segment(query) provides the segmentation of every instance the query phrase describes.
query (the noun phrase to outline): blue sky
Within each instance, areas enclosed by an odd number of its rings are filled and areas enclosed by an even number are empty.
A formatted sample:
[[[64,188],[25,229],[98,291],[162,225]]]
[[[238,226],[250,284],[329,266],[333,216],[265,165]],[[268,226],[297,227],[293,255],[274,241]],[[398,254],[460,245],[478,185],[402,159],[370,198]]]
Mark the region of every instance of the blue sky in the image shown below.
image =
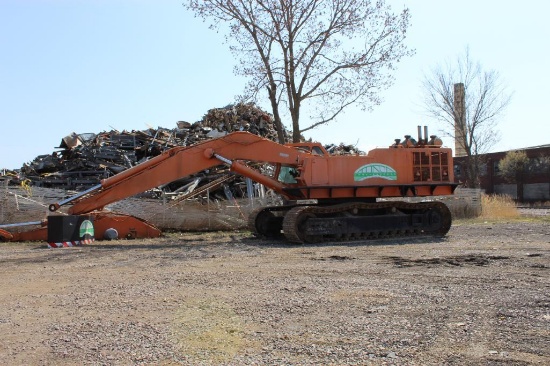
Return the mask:
[[[99,132],[107,130],[141,130],[150,126],[172,128],[178,120],[198,121],[209,109],[229,105],[242,90],[246,81],[233,75],[234,60],[221,34],[213,31],[186,11],[178,0],[0,0],[0,168],[14,169],[42,154],[52,153],[63,137],[71,133]],[[372,112],[350,109],[335,123],[309,131],[305,135],[321,142],[355,144],[365,150],[378,146],[386,146],[406,134],[416,135],[416,125],[428,125],[431,133],[436,133],[441,127],[423,116],[420,96],[422,75],[435,65],[459,54],[468,46],[473,59],[480,61],[485,69],[496,69],[514,93],[513,101],[499,124],[501,140],[491,151],[500,151],[550,143],[550,118],[547,109],[550,86],[550,28],[546,18],[550,11],[550,2],[530,0],[515,2],[465,0],[458,2],[428,0],[411,2],[394,0],[388,2],[397,11],[408,5],[412,15],[412,25],[407,42],[409,46],[416,49],[416,55],[401,62],[392,88],[383,93],[385,101]],[[259,106],[269,112],[268,104]],[[451,146],[451,141],[444,139],[445,144]]]

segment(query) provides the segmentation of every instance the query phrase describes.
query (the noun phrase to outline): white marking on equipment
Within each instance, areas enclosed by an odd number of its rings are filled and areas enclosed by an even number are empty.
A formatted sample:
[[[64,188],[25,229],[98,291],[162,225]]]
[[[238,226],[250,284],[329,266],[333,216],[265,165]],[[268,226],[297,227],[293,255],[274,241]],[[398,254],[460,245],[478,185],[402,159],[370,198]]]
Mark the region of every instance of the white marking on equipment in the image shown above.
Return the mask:
[[[77,241],[57,242],[58,243],[50,242],[48,244],[48,248],[52,248],[71,247],[77,246],[94,243],[94,239],[83,239],[85,240]]]

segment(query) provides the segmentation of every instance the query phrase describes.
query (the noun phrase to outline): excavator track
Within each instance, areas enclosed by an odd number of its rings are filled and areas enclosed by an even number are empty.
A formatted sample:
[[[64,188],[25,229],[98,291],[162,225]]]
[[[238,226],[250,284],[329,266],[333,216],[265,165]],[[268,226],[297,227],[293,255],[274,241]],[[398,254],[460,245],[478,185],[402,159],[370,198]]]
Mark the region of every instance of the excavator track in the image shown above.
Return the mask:
[[[272,206],[268,207],[263,207],[253,210],[248,217],[248,226],[254,235],[265,238],[282,238],[283,236],[282,231],[281,233],[284,216],[288,210],[295,206]]]
[[[451,227],[451,213],[445,204],[436,201],[430,202],[412,203],[397,201],[388,201],[373,203],[350,203],[328,206],[312,206],[270,207],[258,210],[250,216],[250,226],[256,234],[266,237],[278,237],[282,229],[287,240],[296,243],[317,243],[327,241],[353,241],[397,237],[430,236],[444,236]]]

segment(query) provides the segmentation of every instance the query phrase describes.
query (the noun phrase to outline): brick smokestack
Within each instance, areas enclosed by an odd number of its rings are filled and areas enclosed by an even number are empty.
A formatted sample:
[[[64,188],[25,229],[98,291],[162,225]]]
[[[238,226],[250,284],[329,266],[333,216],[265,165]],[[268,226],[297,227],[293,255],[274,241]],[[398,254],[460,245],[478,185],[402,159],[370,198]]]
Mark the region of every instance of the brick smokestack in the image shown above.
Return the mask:
[[[465,120],[466,115],[465,110],[465,89],[463,83],[455,83],[454,86],[454,100],[455,122],[455,156],[467,156],[466,151],[464,146],[466,121]]]

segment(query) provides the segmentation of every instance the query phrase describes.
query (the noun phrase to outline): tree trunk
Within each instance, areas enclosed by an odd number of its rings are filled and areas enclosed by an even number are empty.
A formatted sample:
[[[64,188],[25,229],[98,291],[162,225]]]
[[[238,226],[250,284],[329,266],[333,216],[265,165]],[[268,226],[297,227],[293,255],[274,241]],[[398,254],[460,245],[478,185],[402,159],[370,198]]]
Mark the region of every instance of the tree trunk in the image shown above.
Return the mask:
[[[516,184],[517,188],[516,190],[517,198],[517,202],[523,202],[524,200],[524,185],[522,181],[518,181]]]
[[[286,143],[286,140],[284,131],[284,127],[282,123],[278,109],[278,105],[276,95],[276,86],[272,85],[271,87],[267,87],[269,99],[271,103],[274,120],[274,122],[277,132],[279,143],[284,144]]]
[[[466,161],[465,174],[466,172],[465,187],[468,188],[479,188],[480,185],[478,173],[478,168],[477,157],[471,155],[467,155]]]
[[[300,104],[296,102],[295,101],[294,106],[294,107],[291,111],[292,122],[293,126],[292,135],[292,142],[296,143],[301,141],[300,140],[301,136],[300,133],[299,116],[299,112]]]
[[[524,200],[524,167],[522,166],[520,171],[516,174],[516,187],[517,201],[519,202],[523,202]]]

